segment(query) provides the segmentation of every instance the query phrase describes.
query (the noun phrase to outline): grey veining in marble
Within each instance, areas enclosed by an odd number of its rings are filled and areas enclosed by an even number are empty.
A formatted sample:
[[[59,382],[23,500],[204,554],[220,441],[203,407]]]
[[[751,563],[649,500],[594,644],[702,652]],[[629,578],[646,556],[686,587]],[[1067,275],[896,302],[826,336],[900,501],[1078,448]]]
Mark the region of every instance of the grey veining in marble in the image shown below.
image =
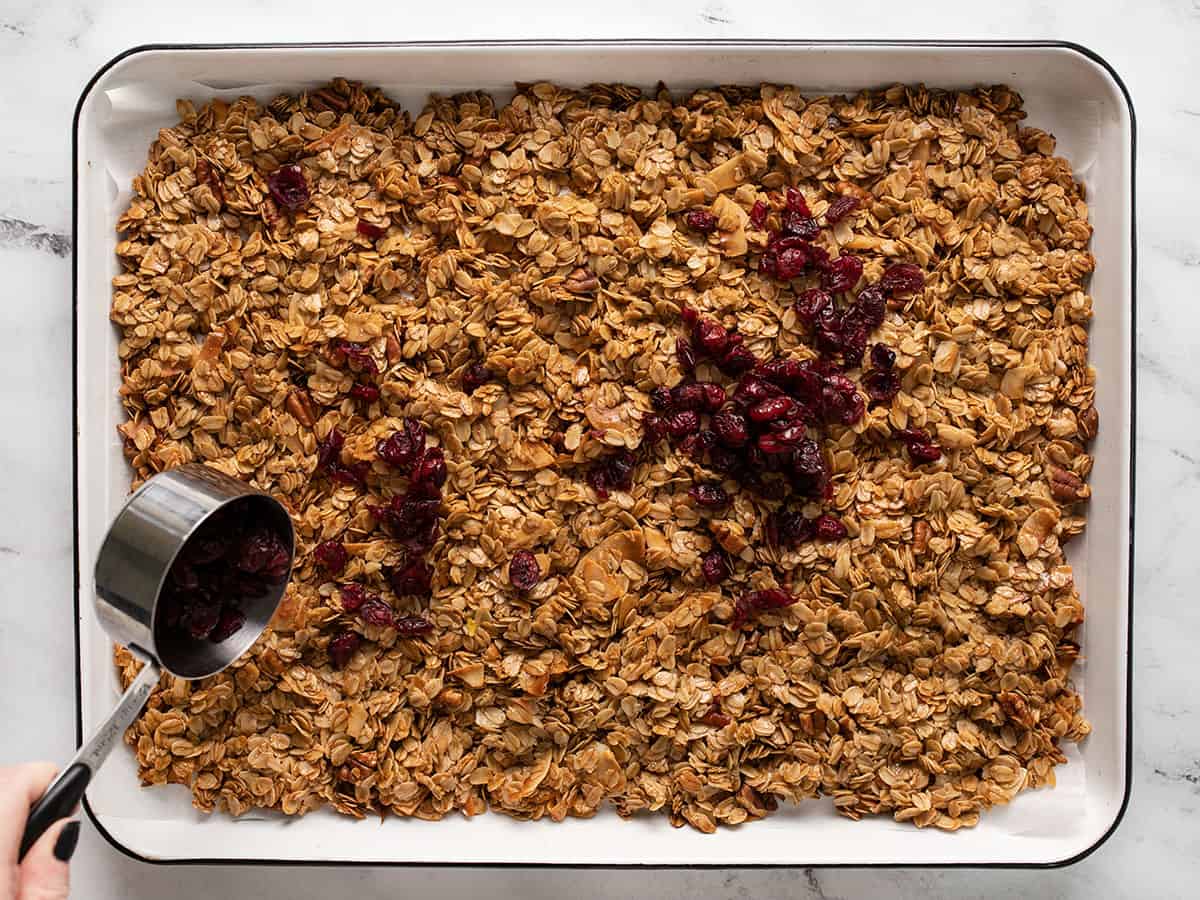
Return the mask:
[[[576,4],[459,0],[450,16],[444,4],[372,3],[309,6],[290,0],[224,0],[183,4],[128,0],[75,0],[63,3],[0,0],[0,270],[4,274],[0,319],[0,407],[5,415],[0,452],[0,573],[4,602],[0,604],[0,721],[20,724],[0,743],[0,762],[39,757],[66,759],[73,745],[73,666],[71,657],[70,334],[71,117],[81,88],[98,67],[123,49],[139,43],[514,37],[892,37],[1059,38],[1080,42],[1103,54],[1123,76],[1134,97],[1139,127],[1139,385],[1134,794],[1123,825],[1106,845],[1074,868],[1045,872],[940,870],[820,870],[728,872],[599,872],[412,870],[160,869],[119,856],[87,825],[74,866],[76,896],[93,900],[169,896],[177,898],[425,897],[618,898],[628,897],[871,898],[1196,897],[1200,874],[1200,729],[1196,686],[1200,607],[1197,591],[1197,511],[1200,507],[1200,368],[1196,363],[1200,298],[1200,53],[1200,0],[929,3],[859,0],[851,17],[842,4],[797,4],[766,0],[661,0],[655,3]]]

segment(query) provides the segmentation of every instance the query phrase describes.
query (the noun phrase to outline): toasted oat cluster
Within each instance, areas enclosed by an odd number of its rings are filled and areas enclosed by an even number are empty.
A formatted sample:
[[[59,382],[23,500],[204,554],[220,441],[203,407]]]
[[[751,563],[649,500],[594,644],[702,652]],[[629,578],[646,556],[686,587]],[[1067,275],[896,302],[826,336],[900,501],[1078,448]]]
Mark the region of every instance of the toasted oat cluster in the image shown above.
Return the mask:
[[[900,86],[848,97],[806,97],[790,86],[721,87],[682,96],[618,86],[521,85],[506,106],[484,93],[432,98],[414,121],[379,91],[341,80],[306,95],[178,105],[181,123],[159,133],[121,221],[111,317],[121,331],[123,439],[137,479],[195,459],[268,490],[290,507],[298,533],[297,569],[272,627],[234,668],[197,684],[167,678],[129,734],[145,784],[185,783],[201,810],[307,812],[325,804],[352,816],[501,812],[523,818],[659,812],[705,832],[765,816],[783,802],[829,796],[838,812],[957,829],[1026,788],[1052,784],[1062,745],[1090,732],[1070,677],[1083,610],[1062,545],[1082,531],[1097,420],[1087,356],[1092,260],[1084,192],[1047,133],[1022,126],[1021,98],[1005,87],[954,93]],[[721,448],[744,437],[731,416],[716,424],[721,389],[707,412],[664,413],[693,379],[733,391],[771,359],[805,363],[843,391],[843,416],[814,428],[801,401],[778,428],[763,412],[754,445],[731,463]],[[825,286],[844,310],[850,283],[876,301],[854,351],[822,362],[813,290]],[[803,439],[814,474],[803,491],[774,477],[780,458],[757,448]],[[703,342],[742,347],[732,373],[688,343],[703,326]],[[911,290],[876,290],[900,262]],[[126,680],[136,664],[117,651]]]

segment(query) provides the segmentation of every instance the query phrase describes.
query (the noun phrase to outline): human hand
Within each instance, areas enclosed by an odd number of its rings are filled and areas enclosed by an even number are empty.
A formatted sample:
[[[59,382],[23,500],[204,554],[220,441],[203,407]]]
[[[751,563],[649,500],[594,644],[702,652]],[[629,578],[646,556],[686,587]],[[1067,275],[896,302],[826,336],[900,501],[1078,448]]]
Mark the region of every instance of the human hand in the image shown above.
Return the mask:
[[[42,795],[56,774],[56,768],[52,763],[40,762],[0,768],[0,853],[4,857],[0,866],[0,900],[67,900],[69,887],[69,873],[68,862],[76,847],[79,831],[79,821],[63,819],[51,826],[31,847],[23,860],[18,861],[19,850],[24,829],[31,807]]]

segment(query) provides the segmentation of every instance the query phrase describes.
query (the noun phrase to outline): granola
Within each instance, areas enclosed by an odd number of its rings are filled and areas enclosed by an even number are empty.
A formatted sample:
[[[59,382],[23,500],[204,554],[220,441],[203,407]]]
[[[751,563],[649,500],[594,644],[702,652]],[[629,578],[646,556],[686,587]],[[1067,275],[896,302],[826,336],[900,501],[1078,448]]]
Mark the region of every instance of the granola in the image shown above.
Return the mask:
[[[768,815],[780,802],[825,796],[847,817],[876,814],[953,831],[1024,789],[1052,784],[1062,748],[1090,732],[1070,677],[1083,610],[1062,546],[1083,529],[1096,418],[1087,349],[1092,261],[1084,190],[1046,132],[1022,126],[1021,97],[1003,86],[957,93],[902,86],[845,97],[807,97],[788,86],[718,87],[682,97],[617,85],[520,84],[507,106],[483,92],[431,98],[415,121],[379,91],[341,79],[301,96],[178,104],[180,124],[160,131],[119,227],[112,319],[120,329],[124,445],[137,479],[195,459],[270,491],[290,508],[298,535],[297,567],[272,627],[232,669],[196,684],[166,677],[129,733],[144,784],[187,784],[200,810],[375,813],[431,818],[492,810],[523,818],[590,816],[608,804],[624,817],[652,810],[706,832]],[[894,261],[923,269],[925,289],[891,305],[873,339],[893,348],[900,392],[849,427],[831,427],[825,448],[844,539],[773,548],[763,534],[773,502],[743,491],[714,513],[688,499],[702,467],[666,445],[642,446],[651,392],[685,379],[674,351],[683,307],[735,326],[758,356],[814,356],[792,304],[801,287],[760,273],[766,205],[798,186],[818,219],[837,203],[819,243],[860,258],[872,283]],[[405,481],[375,451],[408,417],[423,422],[447,469],[429,602],[396,596],[384,574],[403,554],[375,517]],[[346,615],[341,584],[364,584],[402,615],[422,615],[433,628],[414,637]],[[738,596],[784,590],[799,599],[734,628]],[[630,479],[588,484],[588,469],[623,448],[639,454]],[[932,463],[909,458],[890,434],[918,428],[943,451]],[[345,480],[317,477],[319,445],[344,434]],[[519,550],[532,555],[540,579],[526,591],[509,584],[510,562]],[[314,551],[323,541],[341,542],[349,559],[333,577]],[[727,579],[709,585],[703,560],[716,549],[728,560]],[[135,661],[117,650],[122,677],[132,678]]]

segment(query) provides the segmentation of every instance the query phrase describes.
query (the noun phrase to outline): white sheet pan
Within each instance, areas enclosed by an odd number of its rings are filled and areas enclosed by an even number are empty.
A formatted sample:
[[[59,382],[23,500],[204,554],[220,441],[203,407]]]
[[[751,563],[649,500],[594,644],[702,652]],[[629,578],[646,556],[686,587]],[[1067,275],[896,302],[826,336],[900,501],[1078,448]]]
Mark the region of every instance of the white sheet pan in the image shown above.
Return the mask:
[[[820,865],[1061,865],[1096,848],[1118,823],[1130,790],[1129,696],[1132,541],[1133,325],[1134,286],[1133,111],[1127,93],[1110,66],[1081,47],[1057,43],[713,42],[635,42],[184,47],[135,48],[102,68],[82,93],[75,122],[75,307],[77,584],[80,727],[88,733],[111,707],[116,689],[109,643],[92,614],[91,569],[106,525],[127,494],[129,475],[114,428],[121,418],[115,330],[109,323],[110,279],[116,272],[114,224],[157,129],[175,124],[175,98],[258,96],[313,87],[339,75],[377,85],[416,114],[429,94],[479,88],[505,94],[515,81],[550,80],[567,84],[615,81],[651,86],[661,79],[675,91],[718,83],[784,82],[817,94],[909,81],[950,88],[1006,82],[1024,94],[1030,122],[1051,132],[1087,188],[1098,266],[1090,287],[1096,303],[1091,347],[1100,416],[1087,533],[1069,547],[1088,613],[1076,676],[1094,732],[1057,771],[1057,788],[1023,793],[1009,806],[984,814],[978,827],[953,834],[918,830],[883,817],[856,823],[835,815],[830,801],[810,801],[757,823],[707,836],[651,816],[626,823],[610,813],[588,820],[528,823],[490,814],[471,819],[356,821],[323,811],[298,819],[258,814],[234,818],[197,814],[184,787],[140,789],[129,748],[120,749],[88,790],[87,811],[112,843],[124,852],[155,862],[266,862],[686,866]]]

